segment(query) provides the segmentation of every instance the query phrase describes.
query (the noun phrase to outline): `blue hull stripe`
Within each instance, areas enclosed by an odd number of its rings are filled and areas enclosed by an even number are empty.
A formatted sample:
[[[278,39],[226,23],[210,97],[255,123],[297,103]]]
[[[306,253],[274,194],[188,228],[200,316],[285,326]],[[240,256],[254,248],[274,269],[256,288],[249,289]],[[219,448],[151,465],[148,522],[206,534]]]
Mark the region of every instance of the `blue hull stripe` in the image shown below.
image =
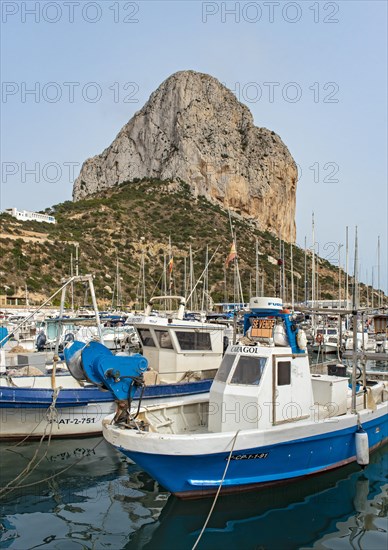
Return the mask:
[[[0,387],[0,408],[47,408],[52,402],[53,394],[53,390],[49,389],[29,388]],[[158,398],[172,398],[209,392],[212,380],[203,380],[193,382],[147,386],[145,388],[143,398],[144,400]],[[107,391],[103,391],[96,387],[89,388],[69,389],[64,389],[60,391],[56,402],[56,407],[66,407],[83,406],[93,403],[100,403],[113,402],[114,398],[111,393]],[[137,389],[134,399],[140,398],[140,389]]]
[[[244,487],[264,483],[275,482],[313,474],[343,465],[355,460],[356,451],[355,447],[356,417],[355,425],[349,428],[277,444],[234,451],[223,486],[240,490]],[[229,452],[209,455],[156,455],[130,451],[120,448],[118,449],[133,460],[169,491],[183,497],[201,496],[200,493],[210,490],[215,491],[218,487],[224,471]],[[362,424],[368,435],[370,448],[376,447],[388,440],[388,414]]]

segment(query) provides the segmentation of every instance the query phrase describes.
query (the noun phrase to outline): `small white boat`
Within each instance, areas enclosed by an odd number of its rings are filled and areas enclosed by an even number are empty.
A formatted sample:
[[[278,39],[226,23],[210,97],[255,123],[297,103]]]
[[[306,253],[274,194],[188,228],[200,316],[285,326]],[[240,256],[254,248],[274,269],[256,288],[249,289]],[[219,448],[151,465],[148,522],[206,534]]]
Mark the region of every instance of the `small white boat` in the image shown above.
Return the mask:
[[[327,354],[332,353],[336,353],[341,346],[339,332],[336,327],[326,327],[322,326],[316,328],[315,334],[315,338],[312,347],[313,351]]]

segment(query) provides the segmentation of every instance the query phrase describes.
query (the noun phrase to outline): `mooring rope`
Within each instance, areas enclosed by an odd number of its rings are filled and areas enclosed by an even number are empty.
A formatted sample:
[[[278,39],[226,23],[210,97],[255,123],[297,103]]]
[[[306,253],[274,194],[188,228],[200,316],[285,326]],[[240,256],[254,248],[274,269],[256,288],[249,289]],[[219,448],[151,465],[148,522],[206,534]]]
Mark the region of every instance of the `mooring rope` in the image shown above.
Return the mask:
[[[231,449],[228,458],[226,466],[216,494],[211,508],[205,522],[199,535],[192,549],[195,550],[207,526],[212,514],[219,495],[230,464],[232,454],[234,449],[238,434],[239,434],[240,430],[238,430],[235,435],[233,440]]]
[[[58,413],[56,409],[56,403],[61,387],[58,387],[53,392],[52,402],[47,411],[47,423],[33,456],[25,468],[13,479],[4,487],[0,489],[0,497],[4,494],[8,495],[12,491],[16,489],[21,488],[20,483],[25,479],[31,475],[31,474],[47,455],[48,450],[51,440],[54,421],[57,419]],[[42,457],[36,462],[35,461],[44,440],[47,435],[48,435],[47,447]],[[47,430],[50,425],[49,434],[47,434]],[[31,435],[36,428],[35,427],[29,435]]]
[[[58,472],[47,477],[31,483],[22,485],[12,486],[9,487],[9,491],[7,494],[13,490],[17,489],[21,489],[28,488],[33,486],[38,485],[44,482],[47,482],[57,477],[65,472],[82,461],[86,456],[82,456],[74,462],[64,468]],[[98,442],[92,449],[94,451],[104,440],[102,437]]]

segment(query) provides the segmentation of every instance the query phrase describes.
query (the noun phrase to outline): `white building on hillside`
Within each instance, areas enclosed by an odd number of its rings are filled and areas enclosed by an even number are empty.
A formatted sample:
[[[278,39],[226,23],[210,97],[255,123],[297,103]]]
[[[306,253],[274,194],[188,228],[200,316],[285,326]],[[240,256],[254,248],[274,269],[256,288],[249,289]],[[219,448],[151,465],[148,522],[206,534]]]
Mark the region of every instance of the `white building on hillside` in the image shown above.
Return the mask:
[[[18,211],[16,208],[10,208],[5,210],[5,214],[6,213],[12,216],[21,221],[34,221],[50,223],[56,224],[56,219],[52,216],[25,210]]]

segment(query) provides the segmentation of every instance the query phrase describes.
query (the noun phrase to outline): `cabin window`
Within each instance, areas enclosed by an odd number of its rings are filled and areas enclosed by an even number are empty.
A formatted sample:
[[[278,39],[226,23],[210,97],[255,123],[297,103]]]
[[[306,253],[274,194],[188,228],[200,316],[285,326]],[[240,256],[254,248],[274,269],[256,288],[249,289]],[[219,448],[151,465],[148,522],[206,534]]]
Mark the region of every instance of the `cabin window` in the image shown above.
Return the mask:
[[[222,382],[226,382],[230,372],[236,356],[235,354],[226,354],[223,358],[220,366],[215,377],[215,380]]]
[[[258,385],[261,379],[267,359],[263,357],[244,356],[240,356],[239,360],[232,377],[231,382],[232,384],[251,385]]]
[[[151,333],[150,330],[146,329],[138,329],[138,330],[143,347],[144,346],[152,347],[156,347]]]
[[[328,335],[335,335],[337,334],[337,330],[335,329],[328,329],[327,332]]]
[[[210,351],[212,350],[210,337],[210,333],[200,332],[183,332],[177,331],[176,333],[181,350],[186,351]]]
[[[291,361],[279,361],[277,364],[277,385],[279,386],[286,385],[290,385],[291,383]]]
[[[169,331],[157,330],[155,328],[155,332],[159,343],[160,348],[167,349],[173,349],[171,338]]]

